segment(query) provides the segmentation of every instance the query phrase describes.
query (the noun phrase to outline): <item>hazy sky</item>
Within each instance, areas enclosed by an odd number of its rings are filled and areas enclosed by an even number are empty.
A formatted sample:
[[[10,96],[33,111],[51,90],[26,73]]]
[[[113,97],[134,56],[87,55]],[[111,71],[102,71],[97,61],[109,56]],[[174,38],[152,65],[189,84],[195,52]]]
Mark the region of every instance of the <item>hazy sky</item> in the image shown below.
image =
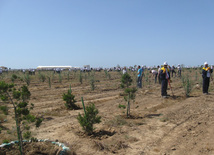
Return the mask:
[[[149,66],[154,65],[159,65],[166,61],[171,65],[177,64],[194,65],[202,65],[206,60],[210,64],[214,64],[213,60],[214,56],[214,0],[0,0],[0,66],[6,66],[12,68],[35,68],[40,65],[60,65],[81,66],[89,64],[93,67],[112,67],[118,64],[122,66],[145,65]]]

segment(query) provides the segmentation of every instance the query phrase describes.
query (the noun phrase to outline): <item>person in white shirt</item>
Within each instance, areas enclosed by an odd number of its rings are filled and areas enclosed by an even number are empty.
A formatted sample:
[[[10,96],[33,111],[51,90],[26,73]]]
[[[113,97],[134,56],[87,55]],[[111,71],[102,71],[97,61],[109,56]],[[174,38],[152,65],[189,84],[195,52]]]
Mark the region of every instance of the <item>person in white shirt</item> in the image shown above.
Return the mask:
[[[123,74],[127,73],[127,70],[125,66],[123,69]]]
[[[178,68],[177,66],[178,72],[178,76],[181,77],[181,67],[178,63]]]
[[[157,82],[157,78],[158,72],[155,70],[151,70],[150,73],[152,73],[153,77],[155,76],[155,84]]]

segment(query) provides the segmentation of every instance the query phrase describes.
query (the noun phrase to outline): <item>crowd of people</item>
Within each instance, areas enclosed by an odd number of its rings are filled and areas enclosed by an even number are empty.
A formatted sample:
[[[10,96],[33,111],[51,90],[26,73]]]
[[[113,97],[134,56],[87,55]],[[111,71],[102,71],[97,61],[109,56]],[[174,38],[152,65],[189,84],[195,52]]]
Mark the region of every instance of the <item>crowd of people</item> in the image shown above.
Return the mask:
[[[180,65],[178,63],[177,70],[176,68],[173,64],[173,66],[169,66],[167,62],[164,62],[163,67],[157,66],[157,70],[153,69],[150,70],[150,72],[154,78],[155,80],[155,82],[156,84],[158,79],[158,83],[161,84],[161,96],[164,98],[168,98],[166,97],[170,95],[167,94],[167,88],[171,81],[171,77],[175,76],[181,77],[181,73],[182,69]],[[210,80],[212,77],[211,75],[213,71],[213,66],[209,67],[207,61],[206,63],[205,61],[204,66],[202,69],[203,87],[203,94],[208,94]],[[137,86],[138,88],[142,88],[142,80],[144,71],[144,67],[139,65],[137,68]],[[125,66],[123,69],[123,74],[127,74],[127,70]]]

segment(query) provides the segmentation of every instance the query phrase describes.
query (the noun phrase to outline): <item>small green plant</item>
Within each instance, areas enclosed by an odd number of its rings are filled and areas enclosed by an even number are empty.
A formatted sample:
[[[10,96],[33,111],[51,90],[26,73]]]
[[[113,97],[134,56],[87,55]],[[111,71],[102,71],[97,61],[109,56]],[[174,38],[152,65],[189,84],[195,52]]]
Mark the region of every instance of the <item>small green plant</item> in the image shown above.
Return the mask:
[[[132,84],[132,80],[131,76],[127,73],[123,74],[121,81],[121,86],[120,84],[121,88],[127,88]]]
[[[92,92],[94,89],[95,91],[95,81],[94,76],[91,76],[90,83]]]
[[[97,116],[98,112],[99,114],[98,108],[97,110],[95,106],[92,102],[91,104],[88,104],[90,105],[86,107],[86,110],[84,115],[83,116],[79,113],[78,117],[77,118],[78,121],[82,127],[85,132],[90,135],[91,134],[92,134],[94,130],[93,125],[97,123],[100,123],[101,121],[101,116]]]
[[[82,85],[82,72],[80,71],[79,77],[79,81]]]
[[[28,73],[26,74],[24,74],[24,81],[26,82],[27,86],[29,86],[31,81],[31,79]]]
[[[127,107],[124,105],[119,104],[119,106],[117,107],[125,109]]]
[[[182,76],[182,80],[183,88],[184,88],[186,97],[190,97],[189,96],[192,90],[192,84],[191,80],[190,80],[188,75],[184,76]]]
[[[3,143],[9,143],[10,141],[6,139],[5,140],[4,138]]]
[[[63,97],[64,102],[65,100],[65,105],[67,109],[74,110],[79,109],[79,107],[75,104],[76,102],[75,97],[72,93],[71,88],[70,88],[67,93],[66,95],[64,92]]]
[[[14,84],[15,80],[19,77],[15,74],[12,74],[11,80]]]

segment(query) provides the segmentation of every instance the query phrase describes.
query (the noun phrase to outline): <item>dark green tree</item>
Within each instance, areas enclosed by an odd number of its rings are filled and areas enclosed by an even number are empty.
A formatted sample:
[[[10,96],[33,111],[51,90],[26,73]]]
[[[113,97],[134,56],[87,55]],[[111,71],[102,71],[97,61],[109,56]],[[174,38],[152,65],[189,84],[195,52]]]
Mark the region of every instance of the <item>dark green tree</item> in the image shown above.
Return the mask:
[[[65,105],[67,109],[74,110],[79,109],[79,107],[75,104],[76,102],[75,97],[76,96],[72,94],[71,87],[66,94],[64,92],[63,97],[64,102],[65,100]]]
[[[101,121],[101,116],[97,116],[98,112],[99,113],[98,109],[96,109],[95,105],[91,103],[90,105],[86,107],[85,114],[83,116],[79,113],[78,117],[77,118],[84,131],[88,134],[92,134],[94,129],[93,126],[94,124],[102,122]]]

